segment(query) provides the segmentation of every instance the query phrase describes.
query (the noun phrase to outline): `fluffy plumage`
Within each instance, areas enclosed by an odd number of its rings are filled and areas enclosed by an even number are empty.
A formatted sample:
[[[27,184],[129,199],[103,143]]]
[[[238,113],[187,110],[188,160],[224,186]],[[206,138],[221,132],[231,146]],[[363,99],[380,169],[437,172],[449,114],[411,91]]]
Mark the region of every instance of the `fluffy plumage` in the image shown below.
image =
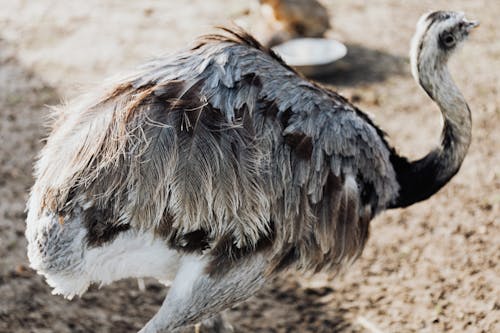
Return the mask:
[[[110,240],[106,234],[128,228],[154,230],[179,249],[217,251],[219,246],[233,252],[251,252],[259,245],[272,246],[277,266],[284,253],[292,252],[303,268],[317,269],[323,266],[336,266],[346,259],[357,255],[366,236],[366,223],[393,199],[397,191],[394,171],[389,162],[389,147],[368,119],[342,97],[300,77],[249,36],[241,32],[230,33],[226,36],[207,36],[189,52],[154,61],[124,80],[96,102],[66,107],[60,111],[65,126],[49,137],[38,166],[34,192],[41,193],[39,214],[47,210],[67,220],[77,210],[83,210],[84,223],[89,231],[87,241],[92,244]]]

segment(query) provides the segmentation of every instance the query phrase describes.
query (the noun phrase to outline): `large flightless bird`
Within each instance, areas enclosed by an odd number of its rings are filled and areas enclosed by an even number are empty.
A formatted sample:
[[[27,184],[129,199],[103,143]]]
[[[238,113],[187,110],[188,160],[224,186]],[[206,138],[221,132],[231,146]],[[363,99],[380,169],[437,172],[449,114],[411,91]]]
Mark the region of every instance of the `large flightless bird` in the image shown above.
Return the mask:
[[[140,332],[167,332],[211,318],[227,308],[250,297],[272,277],[289,268],[311,271],[327,270],[336,271],[359,256],[367,239],[370,219],[385,209],[404,207],[429,198],[447,183],[459,170],[471,141],[471,114],[464,97],[454,83],[446,65],[450,56],[478,24],[467,20],[462,13],[439,11],[424,15],[418,23],[411,49],[412,72],[417,82],[440,109],[445,122],[440,145],[421,159],[411,161],[400,155],[387,142],[382,131],[361,111],[340,95],[303,78],[245,32],[226,30],[225,34],[205,36],[192,48],[184,52],[155,60],[95,95],[88,95],[59,108],[52,130],[36,164],[35,181],[29,200],[26,235],[31,266],[44,276],[55,292],[69,298],[84,293],[91,283],[105,284],[128,277],[152,277],[171,282],[171,287],[160,309]]]

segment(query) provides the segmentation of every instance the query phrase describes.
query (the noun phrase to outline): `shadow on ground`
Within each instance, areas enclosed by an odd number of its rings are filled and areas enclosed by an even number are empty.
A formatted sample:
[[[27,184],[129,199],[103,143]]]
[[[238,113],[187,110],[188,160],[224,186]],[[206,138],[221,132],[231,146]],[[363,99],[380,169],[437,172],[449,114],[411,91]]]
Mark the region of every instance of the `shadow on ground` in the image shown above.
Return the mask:
[[[347,44],[348,53],[345,57],[324,68],[319,74],[312,76],[313,79],[325,84],[337,86],[353,86],[361,84],[369,84],[383,81],[392,76],[406,74],[409,70],[409,63],[407,58],[394,55],[381,51],[367,48],[360,45],[352,44]]]
[[[252,332],[271,333],[286,332],[319,333],[348,332],[353,333],[360,332],[355,325],[352,325],[348,313],[348,309],[342,307],[338,299],[332,307],[332,300],[335,296],[336,291],[327,285],[315,288],[302,286],[291,273],[284,278],[277,278],[267,287],[248,302],[239,305],[229,311],[228,316],[231,322],[235,326],[236,332]]]

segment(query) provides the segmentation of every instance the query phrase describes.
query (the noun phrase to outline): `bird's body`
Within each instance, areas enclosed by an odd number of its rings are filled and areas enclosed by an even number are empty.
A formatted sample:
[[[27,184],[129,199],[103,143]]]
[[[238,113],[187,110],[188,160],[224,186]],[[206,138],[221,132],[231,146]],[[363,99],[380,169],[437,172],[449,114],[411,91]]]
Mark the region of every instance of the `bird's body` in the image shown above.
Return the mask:
[[[62,109],[36,167],[37,179],[30,198],[27,231],[28,253],[32,266],[45,276],[55,292],[69,297],[83,293],[92,282],[107,283],[126,277],[150,277],[172,281],[172,287],[160,311],[144,328],[145,332],[173,329],[213,315],[256,292],[268,278],[289,267],[315,271],[322,269],[338,270],[360,254],[368,235],[368,224],[374,215],[389,207],[404,206],[425,198],[439,189],[457,170],[443,171],[442,183],[423,195],[410,193],[408,179],[431,166],[413,164],[400,156],[387,143],[382,132],[360,111],[339,95],[302,78],[247,34],[230,32],[228,36],[207,36],[187,52],[153,61],[109,89],[99,97],[87,97]]]

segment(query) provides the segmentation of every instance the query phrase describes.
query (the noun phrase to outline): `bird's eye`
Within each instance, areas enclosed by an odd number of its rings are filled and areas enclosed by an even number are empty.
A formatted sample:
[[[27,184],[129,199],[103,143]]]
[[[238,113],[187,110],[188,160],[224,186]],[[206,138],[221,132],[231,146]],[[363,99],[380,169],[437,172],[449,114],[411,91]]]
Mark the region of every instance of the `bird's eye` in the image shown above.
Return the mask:
[[[454,36],[452,34],[448,33],[449,34],[445,34],[442,38],[442,42],[446,48],[450,48],[454,46],[456,41]]]

